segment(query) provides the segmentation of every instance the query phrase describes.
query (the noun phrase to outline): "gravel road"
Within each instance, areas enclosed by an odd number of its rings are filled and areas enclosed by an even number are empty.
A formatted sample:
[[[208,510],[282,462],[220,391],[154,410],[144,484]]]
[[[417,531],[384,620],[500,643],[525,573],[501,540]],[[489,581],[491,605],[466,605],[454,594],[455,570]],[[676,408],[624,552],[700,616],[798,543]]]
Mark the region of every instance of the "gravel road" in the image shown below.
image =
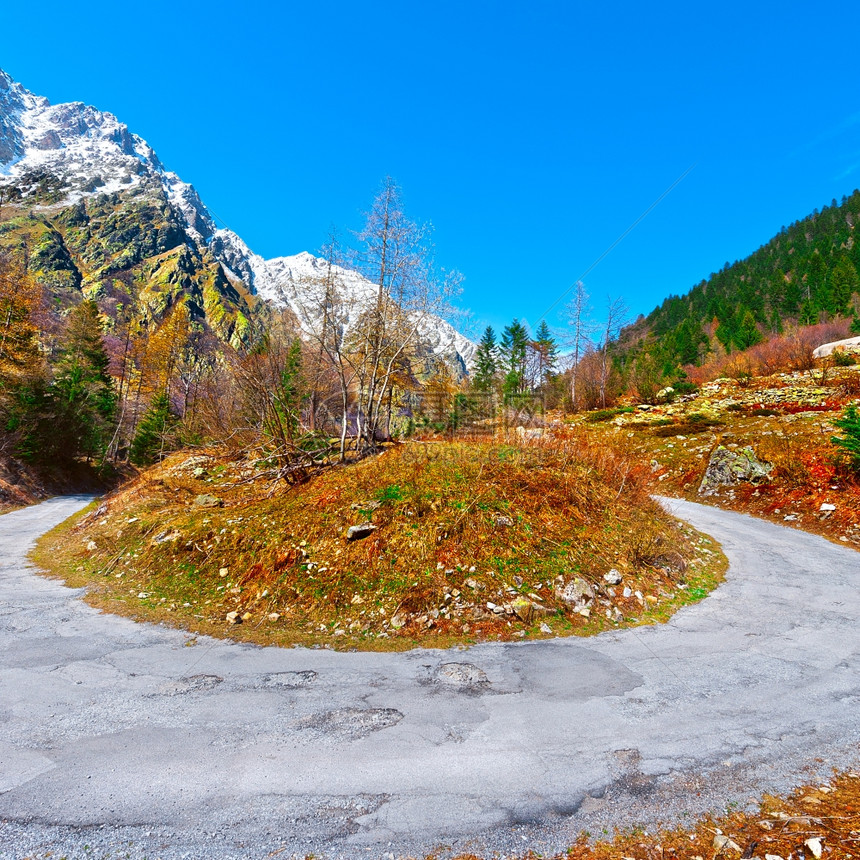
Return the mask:
[[[597,637],[386,654],[253,647],[199,637],[100,613],[79,600],[82,593],[36,575],[24,557],[36,537],[86,504],[86,497],[64,497],[0,517],[0,857],[136,858],[395,857],[410,853],[561,851],[580,831],[685,819],[686,815],[737,804],[857,762],[860,751],[860,554],[817,537],[718,509],[682,502],[665,502],[680,516],[720,541],[731,562],[727,581],[702,603],[682,610],[666,625],[607,633]]]

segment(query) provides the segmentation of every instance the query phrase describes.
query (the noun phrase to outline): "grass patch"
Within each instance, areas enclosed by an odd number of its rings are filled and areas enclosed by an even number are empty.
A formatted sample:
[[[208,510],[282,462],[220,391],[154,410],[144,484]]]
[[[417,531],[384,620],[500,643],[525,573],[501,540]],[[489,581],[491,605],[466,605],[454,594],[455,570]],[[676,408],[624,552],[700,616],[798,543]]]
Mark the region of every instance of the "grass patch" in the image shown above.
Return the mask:
[[[578,438],[545,446],[452,443],[399,445],[378,457],[329,471],[301,487],[270,486],[256,480],[253,461],[231,461],[218,454],[176,455],[93,509],[41,539],[34,557],[38,564],[76,586],[89,585],[87,600],[110,611],[181,626],[198,632],[269,644],[330,644],[336,647],[385,649],[567,634],[589,635],[607,629],[662,620],[711,588],[722,577],[722,554],[703,552],[703,538],[675,522],[650,499],[650,469],[628,453]],[[563,590],[579,579],[586,595],[573,601]],[[611,569],[619,571],[624,583],[613,588],[602,577]],[[369,524],[365,538],[348,540],[349,527]]]
[[[623,414],[632,413],[636,411],[633,407],[617,407],[613,408],[594,410],[586,413],[584,420],[589,423],[597,423],[607,421],[619,415]]]

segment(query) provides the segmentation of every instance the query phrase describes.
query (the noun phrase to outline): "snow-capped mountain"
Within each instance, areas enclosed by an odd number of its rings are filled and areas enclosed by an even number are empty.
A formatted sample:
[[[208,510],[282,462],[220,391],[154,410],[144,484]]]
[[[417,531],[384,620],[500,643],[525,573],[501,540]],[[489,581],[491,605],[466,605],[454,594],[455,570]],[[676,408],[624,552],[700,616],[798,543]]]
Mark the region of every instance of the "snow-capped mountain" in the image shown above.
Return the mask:
[[[290,307],[305,326],[314,323],[303,295],[303,285],[323,274],[325,263],[307,252],[268,260],[252,252],[241,238],[229,230],[219,229],[194,188],[164,167],[149,144],[111,114],[77,102],[56,105],[30,92],[0,69],[0,187],[14,188],[25,197],[46,183],[56,183],[52,206],[70,206],[91,195],[122,194],[151,187],[160,189],[184,226],[190,242],[197,243],[221,264],[230,280],[241,282],[249,292],[277,306]],[[470,368],[477,347],[440,317],[429,317],[420,324],[421,335],[426,348],[464,370]],[[338,269],[339,281],[346,298],[348,312],[347,327],[353,323],[377,288],[355,271]]]

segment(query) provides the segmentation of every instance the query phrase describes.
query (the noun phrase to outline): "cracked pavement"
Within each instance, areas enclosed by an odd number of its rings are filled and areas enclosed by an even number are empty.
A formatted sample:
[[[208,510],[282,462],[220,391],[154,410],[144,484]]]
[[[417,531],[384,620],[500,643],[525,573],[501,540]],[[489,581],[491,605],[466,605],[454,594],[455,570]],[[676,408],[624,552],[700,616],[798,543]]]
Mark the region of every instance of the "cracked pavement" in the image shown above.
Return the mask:
[[[386,654],[251,646],[191,635],[102,613],[81,601],[81,592],[36,575],[25,557],[34,539],[90,501],[84,496],[59,498],[0,517],[0,858],[41,857],[60,851],[68,857],[229,858],[277,856],[374,857],[402,854],[563,850],[580,831],[670,821],[739,803],[855,763],[860,749],[860,554],[809,534],[687,501],[663,500],[680,517],[719,540],[731,563],[726,582],[703,602],[679,611],[668,624],[574,638]]]

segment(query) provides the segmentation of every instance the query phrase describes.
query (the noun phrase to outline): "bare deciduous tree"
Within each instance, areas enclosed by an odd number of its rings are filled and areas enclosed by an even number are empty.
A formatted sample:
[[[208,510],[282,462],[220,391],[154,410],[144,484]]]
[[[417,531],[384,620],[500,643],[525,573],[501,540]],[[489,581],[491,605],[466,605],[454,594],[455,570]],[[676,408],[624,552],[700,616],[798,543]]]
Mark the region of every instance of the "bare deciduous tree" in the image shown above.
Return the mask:
[[[375,295],[361,316],[350,337],[357,388],[357,435],[360,448],[365,451],[375,449],[379,436],[388,437],[390,428],[392,385],[397,377],[401,378],[420,339],[421,328],[429,323],[431,316],[443,314],[449,300],[458,290],[461,278],[458,273],[439,270],[435,267],[430,227],[410,221],[403,212],[399,188],[388,176],[368,215],[365,226],[358,236],[360,246],[356,259],[358,269],[375,285]]]
[[[628,319],[629,313],[627,306],[621,298],[613,299],[610,295],[607,299],[607,315],[599,346],[600,360],[600,396],[602,409],[606,407],[606,390],[609,373],[609,354],[611,343],[615,340]]]
[[[570,334],[565,344],[570,350],[569,356],[570,364],[570,390],[572,409],[575,413],[579,408],[579,403],[577,391],[577,380],[580,363],[591,342],[591,335],[593,331],[593,325],[588,318],[588,304],[589,296],[582,281],[578,281],[575,286],[574,296],[567,306],[568,321],[570,326]]]

